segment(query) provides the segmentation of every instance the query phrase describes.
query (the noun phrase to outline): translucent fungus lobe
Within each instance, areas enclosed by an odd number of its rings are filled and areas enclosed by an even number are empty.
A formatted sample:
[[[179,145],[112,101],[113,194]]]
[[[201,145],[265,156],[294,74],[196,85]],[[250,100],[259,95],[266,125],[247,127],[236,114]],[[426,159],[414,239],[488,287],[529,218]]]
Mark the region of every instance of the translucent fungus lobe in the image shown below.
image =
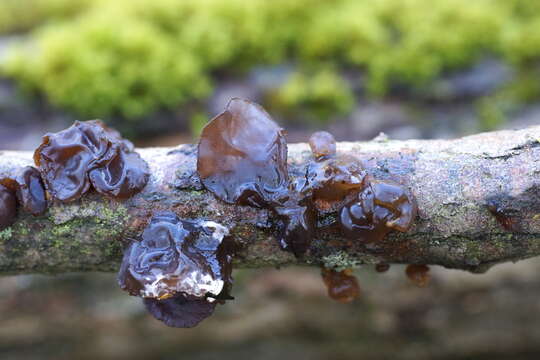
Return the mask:
[[[382,240],[387,233],[393,229],[403,232],[407,231],[410,227],[417,213],[417,209],[415,201],[412,195],[408,193],[404,187],[394,182],[371,179],[369,179],[365,186],[355,199],[342,208],[340,212],[340,224],[342,229],[347,236],[351,238],[366,242],[376,242]]]
[[[287,160],[287,147],[283,131],[259,105],[246,100],[234,98],[229,103],[225,111],[217,116],[209,122],[202,132],[198,148],[198,156],[197,169],[203,185],[220,199],[228,203],[263,207],[282,196],[287,190],[288,183]]]
[[[429,273],[429,266],[422,264],[412,264],[407,266],[406,271],[407,276],[416,286],[421,287],[426,287],[429,283],[431,277]]]
[[[329,269],[322,269],[322,277],[327,289],[329,297],[341,303],[350,303],[358,297],[360,293],[360,289],[356,277],[352,275],[352,271],[348,269],[339,272]]]
[[[118,132],[108,128],[100,120],[81,122],[75,122],[73,126],[57,133],[50,133],[45,135],[41,144],[34,153],[34,160],[42,175],[47,189],[53,198],[62,201],[71,201],[79,198],[89,190],[92,185],[99,192],[114,198],[126,198],[138,192],[146,185],[149,175],[148,166],[133,149],[133,145],[119,136]]]
[[[148,312],[157,319],[163,322],[168,326],[182,328],[190,328],[195,326],[212,314],[216,306],[215,302],[209,302],[205,299],[191,299],[181,294],[171,298],[162,300],[146,298],[143,301]]]

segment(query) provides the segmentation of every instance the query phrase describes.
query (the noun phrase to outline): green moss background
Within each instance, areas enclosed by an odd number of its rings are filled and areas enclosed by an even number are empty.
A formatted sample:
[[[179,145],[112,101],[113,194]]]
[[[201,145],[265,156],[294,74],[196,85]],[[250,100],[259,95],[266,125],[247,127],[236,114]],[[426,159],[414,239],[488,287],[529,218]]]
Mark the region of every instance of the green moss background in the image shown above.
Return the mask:
[[[5,0],[0,3],[0,32],[7,34],[30,30],[26,41],[9,50],[7,60],[0,64],[0,74],[14,80],[26,93],[43,95],[53,105],[71,112],[81,118],[114,118],[120,128],[128,128],[153,112],[164,109],[176,110],[187,104],[197,104],[212,94],[213,84],[224,74],[243,74],[259,64],[295,63],[295,73],[270,98],[270,103],[285,114],[298,108],[316,123],[350,112],[355,104],[354,84],[344,80],[343,71],[362,71],[368,96],[381,97],[390,94],[393,88],[418,89],[442,74],[466,67],[485,57],[495,57],[509,63],[518,70],[530,68],[540,56],[540,2],[528,0],[276,0],[115,0]],[[488,128],[498,121],[499,106],[493,105],[490,99],[480,99],[478,106],[480,116]],[[191,126],[196,128],[201,114],[196,110]],[[523,101],[514,97],[511,103]]]

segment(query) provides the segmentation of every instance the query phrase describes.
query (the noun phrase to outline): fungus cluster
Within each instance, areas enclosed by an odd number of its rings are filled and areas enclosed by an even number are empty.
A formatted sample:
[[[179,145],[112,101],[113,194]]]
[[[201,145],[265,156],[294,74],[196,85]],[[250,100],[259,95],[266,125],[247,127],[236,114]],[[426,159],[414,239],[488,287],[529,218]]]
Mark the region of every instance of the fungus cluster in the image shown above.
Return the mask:
[[[352,156],[337,154],[335,138],[329,132],[316,132],[310,138],[309,143],[314,159],[308,163],[305,170],[305,181],[295,183],[289,178],[287,166],[287,147],[283,131],[259,105],[246,100],[234,98],[229,103],[225,111],[211,120],[203,130],[198,148],[197,170],[203,186],[219,199],[228,203],[270,209],[281,222],[279,241],[281,248],[291,251],[297,256],[301,256],[309,249],[316,230],[318,215],[322,213],[338,212],[342,232],[351,239],[364,243],[379,242],[390,230],[405,231],[409,229],[416,215],[417,209],[413,195],[404,187],[396,182],[376,179],[368,174],[359,160]],[[330,279],[345,279],[344,275],[337,276],[329,270],[325,270],[325,284],[331,284]],[[348,282],[352,275],[347,273]]]
[[[360,290],[357,279],[352,273],[352,269],[347,269],[339,272],[331,269],[327,269],[323,268],[321,274],[324,282],[327,288],[328,296],[332,299],[342,303],[349,303],[356,299],[360,294]]]
[[[47,190],[54,199],[64,202],[72,201],[81,197],[93,187],[96,191],[106,196],[117,199],[125,199],[141,191],[145,186],[149,177],[148,165],[134,150],[133,144],[127,140],[123,139],[117,131],[107,127],[99,119],[85,122],[76,121],[71,127],[57,133],[50,133],[45,135],[40,146],[35,150],[34,160],[41,173]]]
[[[173,327],[192,327],[212,314],[217,301],[230,299],[229,293],[232,281],[232,248],[226,227],[212,221],[192,221],[180,219],[177,215],[171,212],[154,213],[154,215],[139,241],[132,241],[125,251],[118,279],[121,288],[131,295],[142,297],[149,312],[156,318]]]
[[[35,167],[27,166],[21,170],[19,174],[12,178],[8,177],[0,179],[0,230],[12,224],[15,220],[17,213],[17,207],[20,206],[24,211],[36,216],[42,215],[47,210],[47,201],[44,186],[39,172]]]

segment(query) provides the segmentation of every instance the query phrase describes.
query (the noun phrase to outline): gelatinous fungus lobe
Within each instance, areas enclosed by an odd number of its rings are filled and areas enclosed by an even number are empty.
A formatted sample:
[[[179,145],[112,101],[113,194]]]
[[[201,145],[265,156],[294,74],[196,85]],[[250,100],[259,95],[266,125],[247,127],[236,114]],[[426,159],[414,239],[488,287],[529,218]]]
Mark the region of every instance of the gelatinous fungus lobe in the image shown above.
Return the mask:
[[[133,241],[125,251],[118,279],[121,288],[133,295],[145,298],[145,304],[155,317],[169,324],[190,324],[194,321],[190,317],[207,314],[203,317],[199,317],[197,323],[212,313],[215,300],[227,299],[232,281],[232,248],[228,238],[228,229],[212,221],[191,221],[179,219],[173,212],[163,212],[155,215],[143,233],[141,241]],[[176,318],[181,313],[185,314],[186,318]]]
[[[328,291],[328,296],[334,300],[343,303],[349,303],[358,298],[360,291],[357,279],[352,273],[352,269],[347,269],[339,272],[329,269],[323,268],[321,274]]]
[[[35,216],[42,215],[47,210],[47,202],[44,185],[39,171],[33,167],[29,166],[24,168],[20,174],[16,177],[17,189],[16,193],[19,203],[25,211],[30,213]]]
[[[71,201],[79,198],[93,186],[95,190],[107,196],[115,198],[126,198],[140,191],[147,183],[149,176],[148,166],[133,149],[133,145],[129,141],[122,139],[116,131],[106,127],[101,121],[94,120],[83,122],[76,122],[69,128],[59,132],[46,134],[43,138],[42,144],[37,148],[34,154],[34,160],[42,175],[46,187],[53,198],[62,201]]]
[[[287,146],[283,131],[259,105],[243,99],[233,98],[229,103],[225,111],[214,118],[203,129],[198,147],[197,171],[204,186],[219,198],[227,203],[263,207],[280,198],[287,192],[288,183],[287,160]]]
[[[336,211],[353,198],[364,186],[366,174],[359,160],[351,156],[341,155],[324,160],[310,163],[307,169],[307,183],[304,192],[311,192],[314,203],[318,210],[323,211]]]
[[[16,217],[17,213],[17,205],[16,196],[14,192],[9,188],[5,186],[0,184],[0,231],[11,225],[14,221]]]
[[[410,228],[417,213],[417,206],[414,197],[404,187],[399,184],[386,180],[367,179],[365,187],[358,194],[355,199],[342,208],[340,212],[340,224],[343,231],[348,237],[368,243],[375,242],[382,240],[389,231],[394,230],[405,232]]]
[[[413,282],[416,286],[421,287],[425,287],[428,285],[431,278],[429,271],[430,270],[428,266],[423,264],[411,264],[406,267],[405,273],[409,280]]]
[[[519,231],[520,227],[518,222],[515,217],[511,216],[509,212],[504,209],[498,202],[498,201],[494,199],[490,199],[487,203],[487,207],[490,213],[494,216],[497,221],[502,227],[505,231]]]

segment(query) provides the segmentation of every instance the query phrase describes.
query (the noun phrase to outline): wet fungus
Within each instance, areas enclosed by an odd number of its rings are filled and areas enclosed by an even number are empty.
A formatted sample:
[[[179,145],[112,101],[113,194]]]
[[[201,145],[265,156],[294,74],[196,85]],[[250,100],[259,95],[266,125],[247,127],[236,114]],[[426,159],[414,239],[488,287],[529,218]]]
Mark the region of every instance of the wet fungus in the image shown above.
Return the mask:
[[[144,298],[146,306],[153,315],[171,326],[191,325],[197,319],[195,324],[211,314],[216,300],[225,300],[230,298],[229,293],[232,282],[232,246],[229,242],[227,228],[215,222],[202,220],[192,221],[180,219],[172,212],[156,213],[144,231],[140,241],[132,241],[125,251],[118,278],[121,288],[132,295]],[[178,318],[184,314],[187,318]]]
[[[431,277],[429,273],[430,268],[424,264],[411,264],[406,267],[405,273],[409,280],[419,287],[426,287],[429,283]]]
[[[331,269],[323,268],[321,274],[324,282],[327,288],[328,296],[332,299],[342,303],[349,303],[356,299],[360,294],[360,290],[357,279],[352,273],[352,269],[347,269],[339,272]]]
[[[312,134],[309,140],[309,143],[311,151],[316,160],[319,161],[332,156],[336,155],[336,143],[335,139],[331,133],[324,131],[319,131]]]
[[[368,243],[377,242],[383,239],[388,232],[395,230],[402,232],[406,232],[412,224],[416,216],[417,208],[414,197],[402,185],[386,180],[384,181],[372,179],[368,179],[364,188],[358,194],[355,199],[342,208],[340,212],[340,224],[344,234],[350,238],[359,240]]]
[[[34,153],[34,160],[41,173],[47,190],[53,198],[63,202],[67,202],[78,199],[88,191],[92,185],[96,191],[113,198],[123,199],[131,196],[140,191],[147,183],[149,176],[148,166],[134,150],[133,145],[128,141],[121,138],[118,132],[107,127],[100,120],[81,122],[77,121],[70,127],[57,133],[49,133],[44,136],[41,144]]]
[[[233,98],[227,106],[226,110],[211,120],[202,131],[198,149],[197,170],[203,185],[220,199],[231,204],[247,205],[257,207],[264,207],[282,197],[287,191],[288,184],[287,159],[287,146],[283,129],[278,126],[264,109],[255,103],[237,98]]]
[[[22,171],[16,179],[16,191],[17,199],[23,210],[30,213],[35,216],[44,214],[47,208],[47,202],[45,188],[39,172],[35,167],[27,166]]]

